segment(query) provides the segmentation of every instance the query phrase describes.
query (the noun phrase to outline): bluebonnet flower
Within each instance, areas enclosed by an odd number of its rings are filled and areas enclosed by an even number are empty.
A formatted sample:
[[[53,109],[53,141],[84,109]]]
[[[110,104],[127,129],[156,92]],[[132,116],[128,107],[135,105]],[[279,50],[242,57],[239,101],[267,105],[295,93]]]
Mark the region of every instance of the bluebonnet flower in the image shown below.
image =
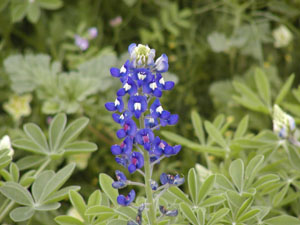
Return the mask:
[[[164,155],[168,157],[169,156],[178,154],[181,149],[181,146],[179,145],[177,145],[173,147],[171,146],[163,140],[162,140],[158,137],[156,137],[153,143],[154,147],[153,146],[154,153],[155,155],[160,156],[164,154]]]
[[[150,183],[151,187],[152,190],[157,190],[158,186],[157,182],[153,180],[152,179]]]
[[[278,105],[274,105],[273,114],[273,130],[280,138],[284,138],[285,139],[290,137],[291,138],[293,137],[294,133],[296,130],[296,126],[294,118],[288,114],[283,111]]]
[[[151,73],[149,69],[141,68],[137,68],[139,69],[135,69],[133,73],[133,77],[137,82],[139,87],[140,87],[145,84],[147,84],[153,79],[153,75]]]
[[[151,146],[151,142],[152,143],[154,139],[154,135],[151,129],[147,128],[143,129],[142,129],[137,132],[136,137],[136,141],[138,144],[143,145],[146,150],[149,151]]]
[[[131,79],[133,78],[127,77],[127,79],[122,80],[123,86],[122,88],[117,91],[117,95],[119,96],[123,96],[128,93],[129,95],[133,95],[137,93],[137,87],[136,83]]]
[[[129,99],[128,104],[128,108],[131,112],[135,114],[136,118],[139,118],[141,114],[147,110],[147,98],[144,96],[131,96]]]
[[[117,131],[117,137],[121,139],[125,137],[126,136],[134,137],[135,133],[136,135],[137,127],[135,123],[132,119],[127,119],[124,123],[123,128]]]
[[[117,189],[124,188],[127,184],[127,179],[124,173],[118,170],[117,169],[115,173],[117,178],[117,179],[118,180],[112,183],[112,187]]]
[[[111,151],[113,155],[129,154],[131,152],[133,144],[133,140],[129,137],[126,137],[124,141],[119,145],[112,145],[111,147]]]
[[[157,182],[151,179],[152,171],[155,164],[160,162],[163,158],[178,154],[181,149],[180,145],[172,146],[154,135],[154,130],[159,129],[161,126],[174,125],[178,122],[178,115],[172,114],[163,108],[159,99],[162,95],[164,91],[171,90],[174,86],[174,82],[170,81],[165,81],[162,74],[169,69],[168,58],[164,53],[154,62],[155,50],[150,48],[146,45],[138,45],[133,43],[128,48],[130,57],[121,68],[111,68],[110,72],[112,76],[117,78],[122,82],[122,86],[117,92],[117,98],[115,102],[109,102],[105,104],[106,109],[113,112],[112,117],[114,121],[123,127],[116,132],[118,138],[123,140],[121,144],[112,146],[111,151],[115,158],[116,162],[127,169],[131,173],[137,171],[142,174],[147,182],[143,184],[136,182],[128,181],[124,174],[120,171],[116,171],[117,179],[112,186],[116,188],[122,188],[128,185],[137,185],[145,187],[148,191],[150,188],[153,192],[174,185],[179,185],[184,182],[184,178],[163,173],[160,178],[163,187],[159,189]],[[133,189],[128,196],[120,195],[117,200],[120,205],[127,206],[134,200],[135,194]],[[163,214],[167,216],[175,216],[179,212],[175,210],[165,210]],[[136,221],[131,221],[127,224],[141,224],[141,212],[140,210]],[[122,101],[128,100],[127,104]],[[144,166],[145,172],[141,171]],[[134,147],[138,150],[134,152]]]
[[[180,185],[184,183],[184,178],[180,178],[180,176],[178,174],[174,176],[169,174],[163,173],[162,173],[160,177],[160,180],[163,185],[168,184],[172,185],[176,185],[176,186]]]
[[[115,113],[113,113],[112,116],[113,120],[117,123],[118,123],[122,126],[123,126],[126,120],[131,118],[132,117],[132,113],[130,111],[126,110],[121,114],[122,115]]]
[[[128,166],[128,171],[131,173],[135,172],[138,169],[142,168],[144,165],[144,159],[143,155],[139,152],[133,152],[130,157],[131,161],[129,165]]]
[[[128,74],[129,75],[130,66],[130,62],[128,59],[123,66],[119,69],[119,68],[112,67],[110,70],[111,75],[114,77],[118,77],[123,79],[127,78]]]
[[[159,99],[156,99],[151,106],[150,109],[151,116],[154,118],[158,118],[158,117],[162,119],[168,119],[169,115],[170,117],[170,112],[167,111],[162,108],[164,107],[162,107],[160,102]]]
[[[155,96],[156,97],[160,97],[162,96],[162,92],[160,88],[158,88],[157,83],[155,78],[154,78],[149,82],[145,83],[143,86],[143,92],[147,94],[151,94]]]
[[[178,210],[167,210],[166,207],[165,207],[161,205],[159,207],[161,213],[166,216],[174,217],[178,215]]]
[[[145,66],[144,67],[153,65],[154,64],[155,50],[148,47],[148,45],[143,45],[141,44],[137,45],[134,43],[130,45],[129,44],[128,50],[133,64],[133,68]]]
[[[116,162],[121,165],[127,168],[130,173],[133,173],[138,169],[142,168],[144,165],[144,159],[143,155],[139,152],[131,152],[133,153],[126,154],[122,154],[117,157],[116,158]]]
[[[146,117],[145,118],[145,127],[148,128],[152,128],[156,127],[159,123],[157,119],[150,116]],[[156,128],[159,129],[159,127]]]
[[[164,72],[168,71],[168,66],[169,68],[168,62],[168,58],[166,54],[162,54],[155,62],[155,66],[154,67],[156,71],[162,73],[160,72]]]
[[[158,87],[164,90],[171,90],[174,86],[174,82],[172,81],[166,81],[165,83],[164,79],[160,73],[157,73],[156,78],[156,80]]]
[[[115,111],[119,110],[117,111],[122,112],[124,108],[124,104],[122,98],[123,97],[117,97],[115,101],[113,102],[109,102],[105,104],[106,109],[110,111]]]
[[[173,114],[171,115],[165,119],[161,119],[160,122],[161,122],[161,126],[164,126],[162,127],[169,125],[175,125],[178,121],[179,118],[177,114]]]
[[[136,194],[134,190],[131,190],[127,196],[121,195],[120,194],[117,198],[118,205],[119,204],[123,206],[127,206],[131,204],[131,203],[135,198]]]

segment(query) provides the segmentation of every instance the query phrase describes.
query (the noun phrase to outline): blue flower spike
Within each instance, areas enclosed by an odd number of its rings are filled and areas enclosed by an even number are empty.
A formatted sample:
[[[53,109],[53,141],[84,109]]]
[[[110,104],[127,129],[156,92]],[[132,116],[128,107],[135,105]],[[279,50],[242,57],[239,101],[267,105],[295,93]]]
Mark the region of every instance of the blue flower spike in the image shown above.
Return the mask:
[[[131,225],[142,224],[142,213],[144,209],[148,215],[151,224],[157,224],[154,213],[155,209],[158,205],[159,197],[154,199],[154,195],[158,196],[171,186],[178,186],[184,183],[184,179],[178,175],[161,174],[160,179],[162,186],[158,188],[158,183],[152,179],[153,170],[155,165],[159,164],[164,158],[173,156],[179,153],[181,149],[180,145],[172,146],[155,134],[156,130],[162,127],[175,125],[179,119],[178,114],[172,114],[163,107],[160,100],[164,92],[173,89],[174,85],[174,81],[165,81],[163,75],[169,68],[168,58],[166,54],[163,54],[155,60],[155,50],[146,45],[132,43],[128,48],[130,58],[119,68],[114,67],[110,69],[111,75],[121,81],[121,87],[116,93],[116,98],[114,102],[109,102],[105,104],[106,109],[113,112],[112,117],[115,122],[121,126],[115,135],[122,140],[120,144],[111,145],[111,152],[115,157],[115,161],[120,165],[127,169],[130,174],[137,172],[144,177],[145,183],[134,182],[127,179],[123,172],[116,170],[117,181],[113,182],[112,186],[117,189],[123,188],[129,185],[136,185],[144,187],[146,191],[147,200],[143,206],[138,208],[136,221],[131,220],[126,224]],[[131,190],[127,196],[121,195],[117,196],[117,202],[122,206],[127,206],[131,205],[135,198],[135,191]],[[162,216],[176,216],[179,211],[161,208]],[[148,201],[151,195],[154,201]]]

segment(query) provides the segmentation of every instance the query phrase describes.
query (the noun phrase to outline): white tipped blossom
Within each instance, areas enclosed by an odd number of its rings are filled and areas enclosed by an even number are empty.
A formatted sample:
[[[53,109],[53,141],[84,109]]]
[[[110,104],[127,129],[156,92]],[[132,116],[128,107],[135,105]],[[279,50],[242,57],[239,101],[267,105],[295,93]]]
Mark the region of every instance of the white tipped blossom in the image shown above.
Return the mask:
[[[277,48],[286,47],[292,41],[293,37],[292,33],[290,31],[286,26],[282,25],[281,25],[272,32],[273,36],[275,40],[274,45]]]
[[[5,135],[5,137],[4,135],[0,141],[0,151],[5,149],[9,149],[10,151],[8,155],[11,156],[13,156],[14,152],[14,150],[12,148],[10,139],[8,135]]]
[[[279,137],[283,138],[287,138],[292,136],[296,129],[295,121],[293,117],[283,111],[278,105],[274,105],[273,114],[273,130]]]

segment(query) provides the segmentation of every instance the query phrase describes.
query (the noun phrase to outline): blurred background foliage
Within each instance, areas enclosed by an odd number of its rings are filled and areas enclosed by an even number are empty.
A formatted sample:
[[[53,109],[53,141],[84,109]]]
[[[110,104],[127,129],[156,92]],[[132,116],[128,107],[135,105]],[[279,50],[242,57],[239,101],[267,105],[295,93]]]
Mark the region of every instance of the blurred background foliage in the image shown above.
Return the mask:
[[[278,90],[291,73],[295,74],[295,84],[300,82],[300,58],[299,33],[300,0],[197,0],[190,1],[180,0],[113,0],[107,1],[97,0],[2,0],[0,4],[0,73],[0,136],[9,133],[13,138],[22,135],[21,127],[28,121],[37,122],[45,131],[54,114],[61,112],[67,113],[70,120],[84,115],[92,119],[82,137],[98,144],[99,150],[91,156],[71,157],[67,160],[77,162],[78,169],[69,183],[79,183],[88,194],[97,184],[98,172],[104,172],[112,175],[117,166],[110,152],[110,145],[118,142],[114,133],[117,129],[110,115],[104,108],[105,102],[114,98],[113,94],[118,87],[109,73],[109,68],[113,66],[121,66],[127,56],[127,48],[130,43],[144,43],[156,49],[158,55],[165,53],[169,56],[170,71],[167,78],[177,82],[176,88],[163,99],[165,106],[173,113],[179,113],[180,121],[173,131],[190,139],[194,139],[190,113],[193,108],[205,119],[212,119],[221,112],[230,120],[234,119],[233,128],[242,118],[246,112],[250,114],[250,129],[271,128],[271,121],[260,113],[248,111],[233,99],[232,95],[239,95],[232,81],[244,83],[255,90],[254,71],[257,66],[264,71],[271,83],[273,96],[277,94]],[[160,171],[171,170],[186,174],[187,170],[201,159],[200,154],[183,149],[176,160],[167,160],[160,167]],[[288,111],[297,112],[297,106],[289,104],[285,107]],[[91,28],[97,28],[97,34],[93,36],[89,32]],[[295,102],[295,96],[289,95],[288,99]],[[16,152],[17,158],[22,156],[23,152]],[[300,93],[298,88],[294,93]]]

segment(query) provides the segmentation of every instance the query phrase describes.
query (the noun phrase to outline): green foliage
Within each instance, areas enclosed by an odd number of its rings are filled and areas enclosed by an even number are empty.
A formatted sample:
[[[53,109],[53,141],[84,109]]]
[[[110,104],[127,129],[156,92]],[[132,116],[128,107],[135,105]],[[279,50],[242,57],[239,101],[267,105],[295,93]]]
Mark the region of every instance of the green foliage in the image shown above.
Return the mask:
[[[74,141],[88,123],[89,120],[86,118],[80,118],[74,121],[66,127],[67,117],[63,114],[59,114],[54,117],[50,125],[49,130],[49,135],[48,142],[46,137],[40,128],[36,124],[31,123],[24,125],[24,131],[27,137],[14,141],[14,146],[23,150],[31,152],[37,154],[43,155],[47,157],[58,158],[62,156],[62,155],[66,155],[91,152],[96,150],[97,146],[93,143],[85,141]]]

